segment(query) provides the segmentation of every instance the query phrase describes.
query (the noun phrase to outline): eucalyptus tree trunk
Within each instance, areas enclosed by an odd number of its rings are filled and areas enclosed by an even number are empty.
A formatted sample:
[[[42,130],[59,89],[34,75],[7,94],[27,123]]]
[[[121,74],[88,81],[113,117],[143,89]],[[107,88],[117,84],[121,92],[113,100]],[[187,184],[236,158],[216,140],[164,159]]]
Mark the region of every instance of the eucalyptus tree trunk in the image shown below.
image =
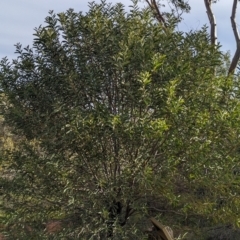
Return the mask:
[[[233,0],[231,18],[230,16],[233,31],[236,43],[236,50],[231,62],[230,66],[228,70],[228,75],[234,74],[240,57],[240,38],[237,26],[236,19],[236,15],[237,5],[239,0]],[[217,46],[217,23],[212,8],[212,4],[218,2],[215,0],[204,0],[204,2],[210,25],[210,40],[212,45]],[[156,0],[145,0],[148,5],[152,11],[158,22],[164,26],[165,31],[167,30],[168,26],[167,21],[166,14],[161,11],[160,8],[161,7],[160,3]],[[183,12],[189,12],[190,8],[190,7],[187,2],[180,0],[167,0],[168,4],[172,11],[172,12],[176,12],[178,13],[176,17],[179,21],[181,20],[181,16]],[[181,14],[178,14],[180,10]],[[172,4],[173,8],[171,8]]]
[[[238,30],[236,22],[236,14],[237,4],[238,0],[234,0],[233,3],[232,9],[231,22],[236,43],[236,50],[229,69],[229,74],[233,74],[237,66],[240,56],[240,39]]]
[[[236,45],[236,50],[231,62],[230,66],[228,70],[228,75],[234,74],[236,68],[240,57],[240,38],[237,26],[236,20],[236,16],[237,4],[239,0],[233,0],[232,10],[231,17],[230,16],[233,32],[235,37]],[[211,43],[214,45],[218,44],[217,43],[217,26],[214,14],[211,7],[212,3],[216,3],[216,1],[210,0],[204,0],[210,24],[210,31]]]

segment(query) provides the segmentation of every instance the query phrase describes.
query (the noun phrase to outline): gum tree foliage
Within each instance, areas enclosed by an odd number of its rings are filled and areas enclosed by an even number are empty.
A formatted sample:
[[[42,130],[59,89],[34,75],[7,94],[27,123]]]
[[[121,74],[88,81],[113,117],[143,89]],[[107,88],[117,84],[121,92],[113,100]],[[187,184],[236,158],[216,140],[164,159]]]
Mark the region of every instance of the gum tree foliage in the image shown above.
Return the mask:
[[[173,24],[170,23],[179,23],[182,19],[182,14],[185,13],[189,13],[191,9],[190,4],[189,6],[188,1],[182,0],[143,0],[140,2],[146,2],[149,8],[156,19],[166,28],[167,28]],[[167,12],[163,11],[164,7],[166,7],[166,6],[170,9],[170,13],[169,11]]]
[[[202,227],[206,224],[227,223],[238,225],[239,211],[239,111],[238,90],[230,78],[220,75],[215,77],[212,70],[221,65],[224,60],[220,51],[211,44],[206,28],[185,34],[174,30],[174,26],[165,31],[164,26],[158,23],[148,9],[140,10],[134,2],[128,13],[120,3],[113,6],[104,2],[100,4],[90,3],[88,13],[76,13],[71,9],[63,13],[55,14],[52,10],[46,20],[45,25],[35,29],[33,46],[24,48],[20,44],[16,45],[17,58],[10,63],[6,58],[2,59],[0,72],[1,90],[5,93],[0,106],[6,123],[13,128],[13,133],[22,137],[15,149],[2,154],[1,165],[12,173],[11,178],[1,176],[2,198],[1,196],[2,220],[5,225],[4,230],[6,235],[26,239],[26,234],[41,239],[65,236],[68,239],[131,239],[143,239],[146,219],[153,216],[174,229],[184,226],[197,226]],[[58,219],[63,226],[59,235],[48,235],[44,224],[53,219]]]

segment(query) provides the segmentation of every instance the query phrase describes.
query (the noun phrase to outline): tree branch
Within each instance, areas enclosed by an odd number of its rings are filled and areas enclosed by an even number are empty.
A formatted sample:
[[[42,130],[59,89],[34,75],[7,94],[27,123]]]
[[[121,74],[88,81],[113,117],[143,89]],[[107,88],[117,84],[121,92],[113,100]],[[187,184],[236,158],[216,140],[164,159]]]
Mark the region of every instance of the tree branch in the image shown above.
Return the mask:
[[[228,74],[233,74],[237,66],[240,56],[240,40],[239,33],[237,28],[236,19],[236,14],[237,4],[238,0],[234,0],[233,3],[232,9],[231,22],[233,30],[233,32],[235,37],[237,48],[236,50],[230,66]]]
[[[162,14],[161,13],[159,8],[156,2],[156,0],[145,0],[148,4],[150,8],[153,12],[155,16],[159,22],[160,23],[166,28],[167,28],[167,25],[165,20]]]
[[[212,11],[211,6],[212,0],[204,0],[205,5],[206,7],[207,13],[211,27],[210,38],[211,36],[211,44],[215,46],[217,45],[217,30],[216,26],[217,26],[215,17]]]

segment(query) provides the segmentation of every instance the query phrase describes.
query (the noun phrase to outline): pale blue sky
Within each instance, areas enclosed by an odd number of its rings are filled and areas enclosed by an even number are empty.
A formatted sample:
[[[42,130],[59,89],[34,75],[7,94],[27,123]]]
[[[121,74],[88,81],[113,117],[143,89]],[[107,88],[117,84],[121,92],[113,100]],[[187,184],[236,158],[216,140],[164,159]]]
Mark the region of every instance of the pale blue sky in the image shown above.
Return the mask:
[[[33,39],[34,28],[42,24],[44,25],[44,20],[50,10],[54,10],[55,13],[63,12],[72,7],[77,12],[82,11],[84,12],[88,10],[88,1],[82,0],[0,0],[0,59],[6,56],[10,59],[15,58],[14,52],[15,50],[14,44],[20,42],[23,46],[32,45]],[[223,47],[222,50],[231,50],[232,55],[235,50],[235,41],[231,26],[230,19],[232,0],[219,0],[221,1],[214,5],[214,12],[217,20],[218,28],[218,39]],[[192,10],[190,14],[184,15],[184,20],[180,26],[180,30],[186,31],[200,29],[205,24],[209,25],[204,4],[204,0],[189,0]],[[107,0],[107,2],[111,2],[113,3],[120,2],[127,6],[131,4],[131,0]],[[239,5],[237,17],[240,15],[240,7]],[[95,2],[100,2],[100,0],[95,0]],[[237,19],[239,24],[240,23],[240,19]]]

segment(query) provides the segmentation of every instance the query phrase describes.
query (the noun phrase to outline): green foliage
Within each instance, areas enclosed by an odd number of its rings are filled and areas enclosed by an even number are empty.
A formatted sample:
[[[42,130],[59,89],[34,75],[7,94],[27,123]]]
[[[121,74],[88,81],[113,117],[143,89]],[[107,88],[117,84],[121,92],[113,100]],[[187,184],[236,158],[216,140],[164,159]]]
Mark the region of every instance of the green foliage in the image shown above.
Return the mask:
[[[66,236],[70,239],[104,239],[108,237],[115,239],[143,239],[146,219],[150,216],[157,216],[165,223],[175,227],[185,225],[202,227],[206,223],[211,225],[217,222],[239,224],[239,178],[236,172],[239,167],[239,119],[240,107],[238,99],[238,91],[231,78],[213,75],[214,68],[221,66],[223,59],[221,53],[209,45],[209,38],[205,28],[186,34],[174,31],[164,32],[161,26],[155,22],[148,10],[139,10],[135,4],[127,14],[122,4],[113,5],[90,3],[87,14],[77,13],[70,9],[65,13],[56,14],[51,11],[46,20],[46,26],[36,28],[33,48],[22,48],[20,44],[16,45],[17,59],[10,64],[7,59],[2,59],[0,75],[1,88],[7,99],[1,109],[6,122],[14,129],[13,133],[23,136],[17,148],[2,154],[1,164],[8,162],[7,168],[15,172],[13,178],[2,177],[4,221],[7,225],[7,234],[18,234],[19,239],[26,239],[26,234],[45,239],[49,238],[43,224],[52,219],[60,219],[65,227],[56,237]]]

